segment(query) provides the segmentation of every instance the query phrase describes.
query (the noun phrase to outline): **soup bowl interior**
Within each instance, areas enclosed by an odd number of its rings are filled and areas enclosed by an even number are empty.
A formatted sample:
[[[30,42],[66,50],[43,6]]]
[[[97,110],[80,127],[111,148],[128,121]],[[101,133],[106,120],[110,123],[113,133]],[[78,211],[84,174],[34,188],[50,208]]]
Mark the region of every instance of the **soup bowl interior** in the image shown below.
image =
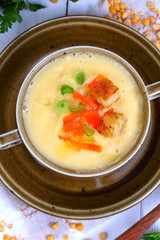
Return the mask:
[[[20,89],[17,101],[16,110],[16,117],[18,129],[22,140],[25,145],[32,156],[42,165],[60,173],[70,176],[81,177],[92,177],[110,173],[114,171],[122,166],[130,160],[138,151],[144,141],[145,138],[148,131],[149,126],[150,122],[150,104],[146,88],[143,81],[139,75],[131,65],[122,58],[114,53],[97,47],[85,46],[79,46],[77,47],[71,47],[59,50],[43,58],[40,62],[35,65],[26,77]],[[141,94],[143,101],[143,106],[142,113],[144,117],[142,123],[141,131],[139,135],[127,152],[120,157],[115,161],[107,165],[106,167],[89,170],[82,171],[64,168],[51,161],[47,159],[37,150],[27,134],[27,132],[25,128],[23,116],[24,104],[25,95],[28,88],[39,71],[49,63],[58,58],[64,55],[74,53],[79,53],[77,52],[90,53],[96,53],[110,58],[119,63],[129,72],[135,81]]]

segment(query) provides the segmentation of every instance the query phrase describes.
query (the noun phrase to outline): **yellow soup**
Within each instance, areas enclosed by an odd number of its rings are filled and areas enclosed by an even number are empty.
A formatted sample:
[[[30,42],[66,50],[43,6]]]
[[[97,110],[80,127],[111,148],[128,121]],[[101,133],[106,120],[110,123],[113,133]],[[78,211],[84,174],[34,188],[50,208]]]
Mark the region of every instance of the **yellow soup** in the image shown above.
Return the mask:
[[[25,104],[23,113],[24,123],[29,139],[37,150],[47,159],[62,167],[77,170],[85,170],[103,168],[112,162],[117,160],[130,149],[138,137],[141,131],[142,115],[143,103],[141,95],[137,86],[134,80],[128,71],[123,68],[120,64],[107,57],[97,54],[75,53],[77,54],[67,54],[48,64],[35,76],[27,91],[25,98]],[[70,86],[76,91],[85,94],[87,84],[91,82],[97,74],[102,74],[113,82],[113,84],[119,88],[118,92],[120,97],[118,101],[113,105],[114,111],[124,114],[127,120],[125,125],[120,134],[114,137],[107,137],[94,130],[94,134],[92,137],[98,145],[102,146],[102,151],[98,152],[83,149],[73,146],[59,137],[59,135],[63,125],[63,118],[71,113],[70,108],[66,114],[59,115],[55,112],[54,107],[57,102],[61,100],[66,100],[74,102],[73,98],[71,93],[62,95],[61,90],[61,86],[66,84]],[[85,75],[85,80],[84,84],[77,84],[74,78],[75,71],[82,71]]]

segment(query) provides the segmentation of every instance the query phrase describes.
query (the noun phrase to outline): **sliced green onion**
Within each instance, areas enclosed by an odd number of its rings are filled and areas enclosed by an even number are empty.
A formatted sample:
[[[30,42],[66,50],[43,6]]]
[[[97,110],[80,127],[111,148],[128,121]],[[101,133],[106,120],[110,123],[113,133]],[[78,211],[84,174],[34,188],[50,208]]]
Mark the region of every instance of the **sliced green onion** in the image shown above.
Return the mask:
[[[67,113],[70,107],[70,102],[66,100],[62,100],[58,102],[57,102],[54,107],[54,112],[55,110],[56,114],[61,115]]]
[[[89,128],[86,123],[85,125],[84,123],[84,134],[88,136],[93,136],[95,131],[94,130]]]
[[[85,74],[81,71],[76,71],[74,77],[74,78],[78,85],[79,84],[83,84],[85,80]]]
[[[77,107],[76,108],[72,108],[71,111],[71,112],[76,113],[80,113],[84,111],[85,109],[85,105],[83,103],[79,103]]]
[[[62,85],[61,87],[61,91],[62,95],[66,94],[67,93],[73,93],[74,91],[74,90],[71,86],[67,85]]]

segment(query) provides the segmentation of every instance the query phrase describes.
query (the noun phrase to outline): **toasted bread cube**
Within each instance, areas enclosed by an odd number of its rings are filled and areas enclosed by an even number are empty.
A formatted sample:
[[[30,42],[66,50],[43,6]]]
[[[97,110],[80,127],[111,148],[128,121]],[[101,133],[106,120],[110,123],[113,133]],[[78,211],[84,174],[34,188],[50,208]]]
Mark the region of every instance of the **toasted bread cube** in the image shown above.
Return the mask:
[[[119,88],[112,83],[113,82],[106,78],[102,80],[91,89],[89,93],[92,97],[98,101],[98,103],[105,107],[108,107],[114,103],[119,99],[119,95],[117,91],[118,91]]]
[[[100,126],[99,127],[98,132],[106,137],[107,137],[111,138],[116,136],[120,134],[125,125],[127,121],[127,119],[124,114],[120,113],[113,112],[106,114],[101,120]]]

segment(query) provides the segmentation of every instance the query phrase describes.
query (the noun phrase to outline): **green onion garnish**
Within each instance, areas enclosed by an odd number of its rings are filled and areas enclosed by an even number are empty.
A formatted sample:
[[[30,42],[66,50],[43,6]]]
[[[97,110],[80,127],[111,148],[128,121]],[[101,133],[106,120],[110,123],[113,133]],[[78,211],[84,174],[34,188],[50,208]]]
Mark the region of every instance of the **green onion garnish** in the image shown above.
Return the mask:
[[[62,95],[66,94],[67,93],[73,93],[74,91],[74,90],[71,86],[67,85],[62,85],[61,87],[61,91]]]
[[[66,100],[62,100],[58,102],[57,102],[54,107],[55,112],[59,115],[61,115],[68,112],[68,111],[70,107],[70,102]]]
[[[85,80],[85,74],[81,71],[76,71],[74,77],[74,78],[78,85],[79,84],[83,84]]]
[[[76,113],[80,113],[84,111],[85,109],[85,105],[83,103],[79,103],[77,107],[76,108],[72,108],[71,111],[71,112]]]
[[[84,123],[84,134],[88,136],[93,136],[95,131],[94,130],[89,128],[86,123],[85,125]]]

